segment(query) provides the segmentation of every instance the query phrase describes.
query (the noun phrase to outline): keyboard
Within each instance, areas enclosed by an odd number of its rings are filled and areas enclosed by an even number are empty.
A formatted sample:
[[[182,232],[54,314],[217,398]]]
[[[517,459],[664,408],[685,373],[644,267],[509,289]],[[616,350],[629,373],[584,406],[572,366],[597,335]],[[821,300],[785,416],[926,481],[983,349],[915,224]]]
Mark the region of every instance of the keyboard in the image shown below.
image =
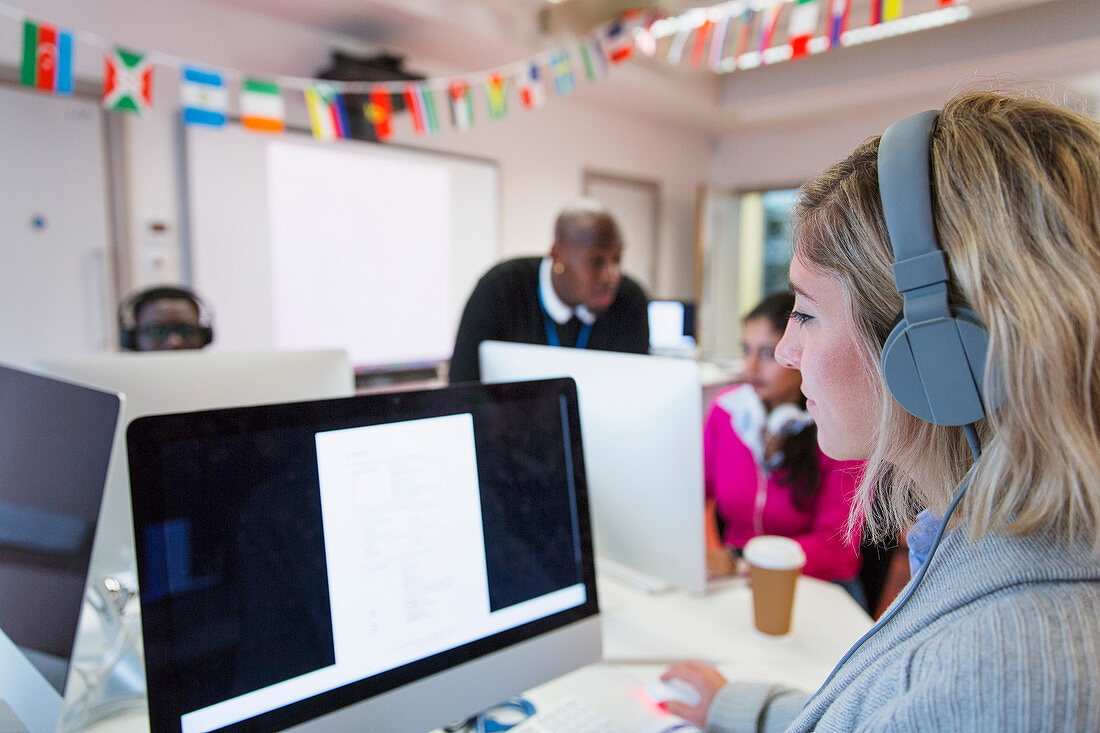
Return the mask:
[[[574,698],[570,698],[544,710],[539,710],[536,715],[509,729],[509,733],[628,733],[625,729],[613,722],[603,714]]]

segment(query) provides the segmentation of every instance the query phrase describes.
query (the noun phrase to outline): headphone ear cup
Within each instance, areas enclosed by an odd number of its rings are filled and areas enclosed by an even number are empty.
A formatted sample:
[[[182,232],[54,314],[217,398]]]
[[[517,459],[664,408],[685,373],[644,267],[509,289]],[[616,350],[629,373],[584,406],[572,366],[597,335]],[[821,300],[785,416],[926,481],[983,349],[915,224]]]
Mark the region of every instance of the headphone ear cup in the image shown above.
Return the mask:
[[[136,329],[121,327],[119,331],[119,345],[122,350],[131,351],[136,350]]]
[[[980,320],[971,310],[959,308],[952,310],[953,317],[911,324],[902,317],[887,338],[882,351],[881,367],[885,383],[898,404],[919,419],[939,425],[961,425],[973,423],[985,417],[986,410],[995,408],[981,391],[988,343],[988,334]]]
[[[214,335],[212,326],[200,326],[199,331],[203,346],[209,345],[213,341]]]

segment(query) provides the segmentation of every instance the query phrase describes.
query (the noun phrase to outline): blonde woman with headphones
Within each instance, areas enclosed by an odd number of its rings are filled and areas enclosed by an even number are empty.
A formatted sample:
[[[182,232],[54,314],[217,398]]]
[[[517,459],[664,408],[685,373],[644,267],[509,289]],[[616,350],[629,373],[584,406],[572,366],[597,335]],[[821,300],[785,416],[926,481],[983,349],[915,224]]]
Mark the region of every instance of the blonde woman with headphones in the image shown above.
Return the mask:
[[[728,682],[714,669],[697,661],[674,665],[663,676],[685,679],[701,693],[699,706],[668,703],[669,710],[713,731],[889,730],[894,731],[1091,730],[1100,722],[1100,136],[1096,121],[1043,102],[995,93],[970,93],[954,97],[942,110],[902,120],[802,187],[796,213],[796,246],[790,277],[796,306],[776,354],[780,361],[803,372],[803,391],[824,452],[835,459],[869,459],[851,517],[865,517],[873,537],[886,537],[915,522],[909,541],[915,576],[875,627],[852,648],[814,696],[773,685]]]

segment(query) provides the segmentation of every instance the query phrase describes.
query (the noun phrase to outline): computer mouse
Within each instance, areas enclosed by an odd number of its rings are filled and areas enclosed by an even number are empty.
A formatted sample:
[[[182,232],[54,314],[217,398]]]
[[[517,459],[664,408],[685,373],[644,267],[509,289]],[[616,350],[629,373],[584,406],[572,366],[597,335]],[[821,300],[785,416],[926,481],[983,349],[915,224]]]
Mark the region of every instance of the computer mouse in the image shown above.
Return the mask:
[[[646,692],[655,702],[662,703],[672,701],[680,702],[691,707],[697,706],[700,701],[700,696],[697,690],[687,682],[678,678],[672,678],[666,681],[656,677],[645,685]]]

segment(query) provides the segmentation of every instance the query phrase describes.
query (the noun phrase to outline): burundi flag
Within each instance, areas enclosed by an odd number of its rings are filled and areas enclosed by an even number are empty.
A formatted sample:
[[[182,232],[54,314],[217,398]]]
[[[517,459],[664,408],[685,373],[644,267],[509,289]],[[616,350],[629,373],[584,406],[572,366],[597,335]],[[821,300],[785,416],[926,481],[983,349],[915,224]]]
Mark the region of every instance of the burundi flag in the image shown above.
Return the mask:
[[[552,54],[550,62],[551,68],[554,78],[555,93],[559,96],[564,96],[569,94],[575,90],[575,82],[570,57],[568,51],[562,50]]]
[[[545,89],[539,78],[540,74],[537,63],[531,62],[526,71],[520,75],[520,97],[525,109],[537,109],[545,103],[546,96]]]
[[[153,63],[141,54],[116,47],[111,52],[105,55],[105,72],[102,105],[109,109],[137,114],[141,114],[152,109]]]
[[[371,87],[369,94],[369,100],[364,106],[363,110],[365,118],[373,127],[376,140],[384,141],[392,137],[392,119],[393,107],[391,94],[386,86]]]
[[[184,66],[181,71],[181,103],[183,110],[183,119],[186,124],[199,124],[213,126],[221,126],[225,124],[228,105],[228,92],[222,75],[217,72]]]
[[[21,76],[21,84],[64,95],[72,94],[73,86],[73,38],[71,32],[45,23],[35,23],[28,20],[23,24],[23,50]]]
[[[473,103],[468,84],[462,80],[455,80],[449,85],[448,94],[454,127],[461,130],[465,130],[471,127],[473,123]]]
[[[808,44],[817,29],[819,10],[818,0],[799,0],[792,9],[788,29],[788,41],[792,49],[792,60],[808,55]]]
[[[327,141],[349,137],[349,127],[342,95],[336,92],[335,88],[329,84],[317,83],[304,90],[304,95],[307,104],[314,138]]]
[[[439,124],[432,93],[426,84],[408,84],[405,88],[404,94],[407,107],[410,113],[415,133],[421,135],[428,133],[436,133],[439,128]]]
[[[488,104],[489,116],[493,119],[500,119],[506,116],[507,112],[507,102],[508,80],[496,72],[490,75],[485,87],[486,96]]]
[[[241,124],[247,129],[259,132],[282,132],[285,128],[285,104],[280,87],[276,82],[262,78],[248,77],[242,81],[240,98],[241,114]]]

